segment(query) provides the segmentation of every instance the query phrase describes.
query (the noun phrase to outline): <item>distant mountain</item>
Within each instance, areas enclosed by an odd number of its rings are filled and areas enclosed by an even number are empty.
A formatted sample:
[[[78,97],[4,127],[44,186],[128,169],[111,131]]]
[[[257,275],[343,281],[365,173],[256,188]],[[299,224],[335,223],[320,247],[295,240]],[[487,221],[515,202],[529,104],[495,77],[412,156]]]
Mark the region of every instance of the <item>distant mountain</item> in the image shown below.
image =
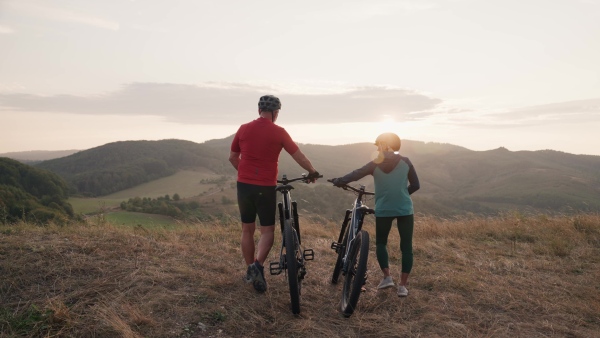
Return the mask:
[[[79,151],[80,150],[70,150],[48,151],[39,150],[37,151],[11,152],[0,154],[0,157],[5,157],[13,159],[25,163],[35,163],[47,160],[68,156]]]
[[[444,215],[451,215],[468,213],[491,214],[504,210],[539,210],[564,213],[576,211],[600,211],[600,156],[576,155],[551,150],[511,152],[503,148],[486,151],[475,151],[448,144],[403,140],[400,153],[412,160],[421,182],[421,189],[413,195],[416,212]],[[52,171],[67,179],[78,193],[94,196],[100,196],[121,190],[168,175],[185,168],[207,168],[218,174],[234,177],[236,173],[227,160],[233,135],[222,139],[211,140],[200,144],[188,141],[177,140],[116,142],[56,159],[42,162],[37,166]],[[299,144],[302,150],[326,179],[341,176],[369,162],[375,154],[375,148],[372,143],[356,143],[346,145],[332,146],[308,144]],[[279,175],[296,176],[304,172],[284,150],[280,156]],[[316,199],[313,204],[330,204],[331,199],[322,198],[329,193],[323,192],[310,197]],[[366,177],[360,181],[372,189],[372,177]],[[302,198],[303,191],[299,188],[296,196]]]
[[[403,140],[400,153],[409,158],[416,168],[422,188],[412,196],[419,212],[449,215],[468,212],[489,214],[504,210],[542,210],[546,212],[600,211],[600,156],[577,155],[551,150],[512,152],[504,148],[485,151],[475,151],[449,144]],[[371,142],[334,146],[300,144],[301,148],[316,168],[328,178],[339,177],[369,162],[375,155],[375,147]],[[279,173],[294,176],[304,171],[283,151],[280,157]],[[224,152],[228,151],[232,136],[222,140],[214,140],[205,143]],[[373,189],[372,178],[367,176],[360,182]]]

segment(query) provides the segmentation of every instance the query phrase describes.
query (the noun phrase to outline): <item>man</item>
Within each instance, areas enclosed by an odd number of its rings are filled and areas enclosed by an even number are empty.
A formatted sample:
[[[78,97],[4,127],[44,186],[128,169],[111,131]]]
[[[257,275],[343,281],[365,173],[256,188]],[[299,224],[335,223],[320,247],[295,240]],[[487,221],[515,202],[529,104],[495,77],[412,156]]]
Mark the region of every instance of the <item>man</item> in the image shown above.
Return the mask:
[[[232,142],[229,160],[238,173],[237,184],[238,203],[242,222],[241,251],[248,266],[245,281],[252,284],[258,292],[266,292],[267,286],[264,276],[264,263],[273,244],[276,212],[276,190],[278,170],[278,161],[281,150],[285,149],[300,166],[309,172],[310,181],[315,183],[318,173],[284,128],[275,125],[281,106],[280,99],[272,95],[265,95],[260,98],[258,104],[259,118],[240,126]],[[256,214],[260,222],[260,238],[255,252],[254,236],[256,225]]]

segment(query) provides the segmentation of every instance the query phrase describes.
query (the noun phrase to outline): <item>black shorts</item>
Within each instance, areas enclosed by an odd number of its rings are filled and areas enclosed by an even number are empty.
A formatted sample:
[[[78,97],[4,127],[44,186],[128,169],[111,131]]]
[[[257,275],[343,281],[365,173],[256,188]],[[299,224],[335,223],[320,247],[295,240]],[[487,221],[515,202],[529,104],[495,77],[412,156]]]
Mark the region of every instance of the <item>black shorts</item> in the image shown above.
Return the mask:
[[[260,224],[264,226],[270,226],[275,225],[276,207],[276,193],[275,186],[261,186],[239,182],[237,182],[237,195],[240,214],[242,223],[254,223],[258,214]]]

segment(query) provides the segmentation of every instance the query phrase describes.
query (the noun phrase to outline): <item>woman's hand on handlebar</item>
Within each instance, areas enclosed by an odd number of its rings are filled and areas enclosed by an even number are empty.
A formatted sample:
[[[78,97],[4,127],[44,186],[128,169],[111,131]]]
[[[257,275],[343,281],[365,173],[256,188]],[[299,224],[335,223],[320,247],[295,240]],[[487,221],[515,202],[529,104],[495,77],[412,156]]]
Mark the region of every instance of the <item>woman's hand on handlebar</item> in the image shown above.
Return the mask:
[[[342,183],[340,179],[341,178],[334,178],[332,179],[331,179],[326,180],[334,185],[334,186],[339,187],[343,187],[347,184]]]

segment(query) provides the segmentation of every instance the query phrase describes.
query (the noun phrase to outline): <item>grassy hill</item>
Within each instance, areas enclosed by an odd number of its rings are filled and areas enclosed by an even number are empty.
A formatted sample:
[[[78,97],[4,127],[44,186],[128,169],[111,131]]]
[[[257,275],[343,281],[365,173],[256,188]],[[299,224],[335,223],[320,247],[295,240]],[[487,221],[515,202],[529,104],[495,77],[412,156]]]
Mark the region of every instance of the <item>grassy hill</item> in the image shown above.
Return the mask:
[[[25,223],[0,226],[0,337],[240,337],[596,337],[600,329],[600,215],[581,215],[573,217],[525,216],[515,213],[496,218],[471,217],[452,220],[424,217],[415,218],[415,260],[407,298],[397,298],[394,289],[375,291],[380,277],[372,240],[370,246],[367,291],[361,295],[356,313],[345,319],[338,310],[342,290],[328,282],[336,259],[329,245],[337,235],[340,224],[303,222],[303,244],[315,250],[315,260],[308,262],[299,316],[291,315],[289,295],[284,275],[266,276],[269,288],[265,294],[259,294],[241,280],[245,268],[239,246],[239,223],[189,223],[170,230],[159,227],[122,227],[106,222],[40,227]],[[399,272],[398,233],[391,232],[389,244],[393,276],[397,281]],[[278,232],[268,261],[276,261],[281,238]],[[373,224],[367,224],[366,229],[374,237]]]

